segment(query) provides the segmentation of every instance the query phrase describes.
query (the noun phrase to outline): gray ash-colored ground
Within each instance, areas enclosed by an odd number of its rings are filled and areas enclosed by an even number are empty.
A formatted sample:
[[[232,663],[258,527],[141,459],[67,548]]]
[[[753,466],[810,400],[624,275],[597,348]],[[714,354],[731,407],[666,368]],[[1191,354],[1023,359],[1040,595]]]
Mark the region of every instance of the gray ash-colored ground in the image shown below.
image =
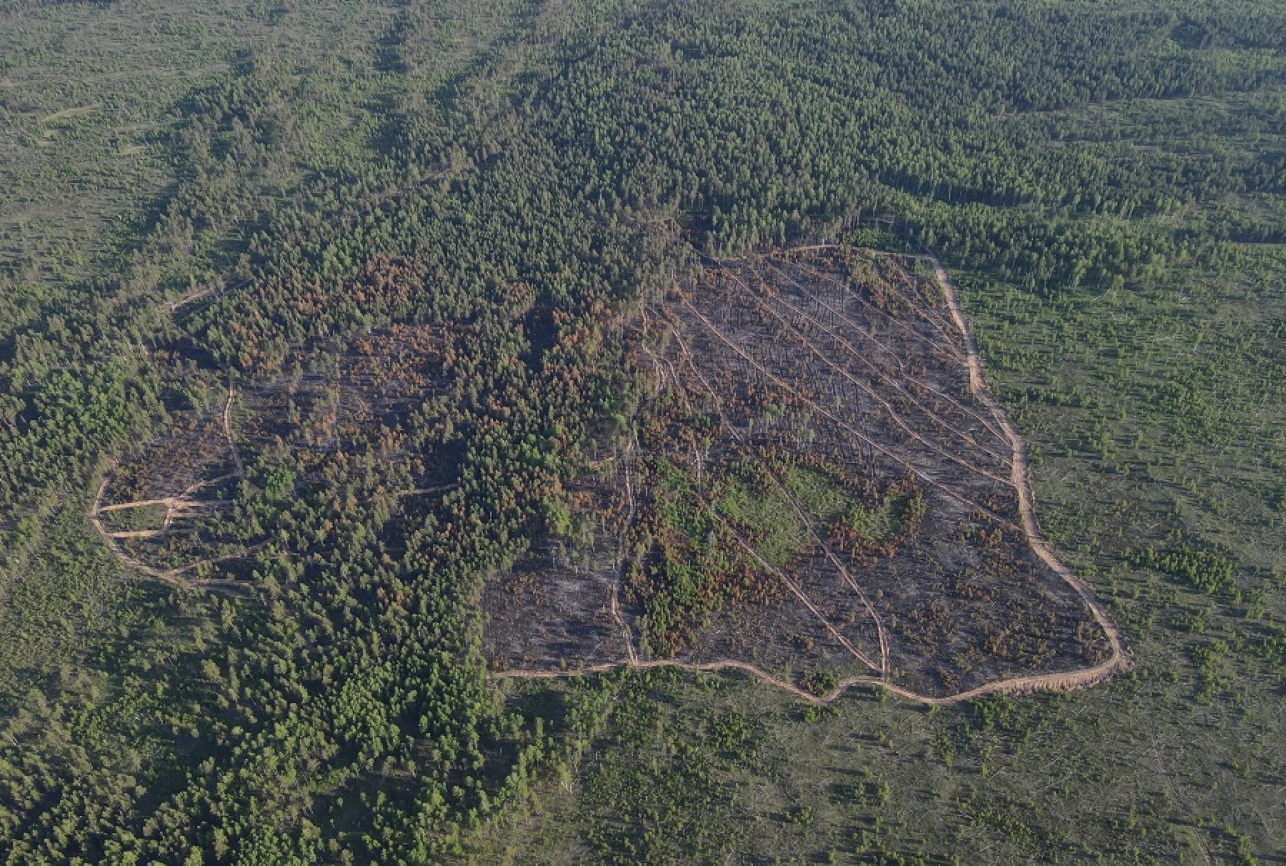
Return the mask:
[[[241,506],[265,492],[278,497],[298,494],[310,486],[325,486],[328,461],[345,458],[353,443],[375,441],[379,451],[364,458],[379,461],[399,497],[439,495],[454,482],[453,464],[431,465],[410,456],[416,449],[407,446],[413,413],[425,400],[443,390],[440,327],[399,324],[359,336],[344,345],[300,346],[284,371],[227,385],[226,399],[211,385],[207,408],[175,408],[164,431],[131,452],[109,470],[93,515],[114,547],[130,561],[158,571],[186,570],[205,563],[218,579],[239,580],[246,578],[244,563],[228,557],[244,552],[263,539],[263,531],[244,524]],[[288,454],[295,469],[287,490],[258,491],[259,485],[274,486],[256,473],[256,465],[276,466]],[[193,362],[177,350],[175,369],[181,375]]]
[[[817,248],[709,265],[640,314],[633,354],[646,398],[636,420],[637,438],[568,487],[567,515],[511,568],[487,578],[482,595],[485,652],[494,671],[568,672],[667,659],[693,664],[744,662],[784,682],[806,686],[865,675],[925,696],[946,696],[1005,679],[1086,668],[1109,658],[1110,644],[1079,592],[1033,551],[1023,527],[1012,443],[1002,419],[969,376],[967,347],[937,282],[911,257],[840,248]],[[240,581],[236,560],[260,537],[238,521],[240,495],[294,495],[324,482],[328,466],[377,430],[379,453],[366,455],[384,467],[400,501],[437,495],[453,486],[451,469],[410,458],[411,417],[423,400],[446,391],[442,329],[398,324],[340,346],[301,347],[279,371],[228,386],[226,401],[173,413],[173,427],[110,471],[93,515],[122,557],[171,574],[201,565]],[[284,491],[255,473],[260,458],[290,453],[294,469]]]
[[[1022,528],[1011,443],[996,415],[971,388],[964,342],[936,282],[910,258],[843,248],[820,248],[710,265],[644,314],[636,360],[652,393],[641,420],[630,527],[621,506],[589,545],[588,564],[575,565],[545,542],[507,573],[488,580],[486,648],[495,669],[572,670],[631,659],[619,636],[627,629],[637,659],[665,657],[696,664],[725,660],[747,662],[784,681],[799,683],[820,667],[842,678],[865,672],[922,695],[945,696],[1004,679],[1087,668],[1109,657],[1110,644],[1079,593],[1034,553]],[[656,629],[655,610],[681,596],[665,585],[680,556],[723,569],[668,631]],[[884,532],[845,529],[839,514],[878,513],[882,496],[889,515],[912,497],[921,511]],[[774,503],[780,527],[772,514],[747,517],[730,509],[748,472],[758,479],[754,494]],[[801,501],[794,480],[802,472],[838,498],[834,507]],[[615,581],[621,603],[636,605],[639,616],[613,618],[610,600]],[[791,533],[803,533],[774,564],[765,552]],[[676,516],[673,490],[681,490],[693,510]]]
[[[495,670],[518,669],[549,671],[573,671],[616,663],[630,657],[630,631],[638,612],[622,604],[618,593],[621,568],[620,530],[630,514],[625,475],[634,471],[632,462],[627,458],[610,460],[598,473],[590,473],[568,487],[567,524],[561,536],[547,535],[531,546],[512,567],[487,578],[480,600],[486,624],[486,649],[490,666]]]

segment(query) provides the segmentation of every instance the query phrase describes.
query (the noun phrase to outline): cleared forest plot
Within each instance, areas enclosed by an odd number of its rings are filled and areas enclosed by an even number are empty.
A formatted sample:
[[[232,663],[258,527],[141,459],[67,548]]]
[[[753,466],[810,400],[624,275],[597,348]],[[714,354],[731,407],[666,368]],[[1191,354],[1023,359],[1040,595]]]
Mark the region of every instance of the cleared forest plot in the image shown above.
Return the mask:
[[[416,325],[395,325],[358,337],[346,345],[308,346],[294,353],[290,368],[238,385],[228,384],[225,399],[215,408],[174,410],[169,429],[126,456],[108,472],[90,512],[91,522],[119,559],[147,574],[180,584],[212,587],[240,585],[250,577],[250,554],[268,539],[270,529],[261,524],[256,502],[277,501],[327,487],[333,461],[348,462],[373,439],[375,451],[356,458],[373,460],[387,468],[397,499],[443,492],[452,486],[450,461],[436,467],[411,457],[404,428],[415,410],[443,385],[439,330]],[[200,354],[178,348],[170,360],[191,365]]]
[[[749,665],[771,679],[825,697],[855,682],[882,682],[917,695],[940,699],[1000,684],[1069,686],[1059,675],[1092,670],[1105,674],[1124,661],[1115,635],[1091,604],[1088,589],[1054,559],[1032,516],[1021,443],[984,385],[972,346],[946,296],[945,278],[917,258],[844,247],[812,247],[734,261],[709,262],[700,276],[672,289],[661,306],[645,309],[635,356],[648,396],[637,425],[637,443],[617,461],[614,496],[603,479],[570,510],[578,530],[536,547],[518,566],[488,581],[486,643],[494,670],[535,675],[621,664]]]
[[[551,537],[531,547],[511,568],[490,577],[484,585],[481,601],[486,623],[487,651],[493,670],[581,671],[615,665],[633,659],[633,632],[638,611],[622,606],[619,592],[621,539],[620,528],[630,521],[627,473],[633,472],[633,466],[618,467],[615,460],[602,477],[584,479],[569,490],[570,503],[565,537]]]
[[[918,696],[944,698],[1004,684],[1068,686],[1090,681],[1124,663],[1118,641],[1090,600],[1088,588],[1057,562],[1034,522],[1020,440],[989,393],[959,312],[949,301],[947,277],[931,259],[845,247],[811,247],[737,261],[715,262],[641,313],[630,352],[644,395],[629,443],[565,486],[565,505],[516,563],[486,580],[481,598],[489,666],[500,675],[558,675],[628,665],[742,666],[814,697],[832,697],[854,682],[883,683]],[[126,564],[173,583],[242,590],[254,567],[250,554],[273,538],[257,504],[317,493],[344,507],[326,480],[369,441],[363,460],[384,467],[389,481],[362,496],[438,494],[455,486],[454,462],[417,459],[406,426],[425,401],[449,389],[449,335],[440,328],[397,324],[339,345],[306,345],[204,407],[174,411],[172,427],[109,471],[89,516],[104,540]],[[174,360],[191,365],[198,357],[179,348]]]

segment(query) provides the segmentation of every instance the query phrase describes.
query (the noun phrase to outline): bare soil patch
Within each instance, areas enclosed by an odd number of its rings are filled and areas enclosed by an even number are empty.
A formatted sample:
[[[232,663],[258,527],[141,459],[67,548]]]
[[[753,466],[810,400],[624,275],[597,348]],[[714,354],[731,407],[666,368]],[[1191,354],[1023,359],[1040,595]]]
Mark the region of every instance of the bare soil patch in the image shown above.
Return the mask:
[[[630,354],[645,393],[631,442],[609,448],[594,467],[568,485],[565,507],[515,565],[486,579],[482,596],[485,654],[497,676],[561,676],[625,666],[739,667],[816,700],[829,700],[854,683],[872,683],[938,703],[988,691],[1075,687],[1098,681],[1128,663],[1120,639],[1087,585],[1060,562],[1037,525],[1023,442],[990,392],[949,277],[934,258],[822,245],[737,261],[713,262],[638,315]],[[172,412],[172,427],[109,469],[88,518],[122,562],[158,579],[225,592],[243,592],[272,530],[257,522],[255,502],[324,492],[339,463],[365,460],[381,479],[364,496],[391,498],[410,520],[456,484],[450,457],[427,466],[416,412],[452,389],[450,334],[439,327],[398,324],[337,344],[299,346],[252,381],[230,382],[217,405]],[[175,364],[201,364],[176,347]]]
[[[1081,686],[1126,664],[1119,638],[1085,584],[1058,561],[1036,525],[1022,441],[986,387],[979,360],[945,272],[931,259],[838,247],[815,247],[733,262],[715,262],[642,316],[636,359],[650,393],[615,496],[602,480],[589,511],[606,516],[579,547],[588,553],[582,565],[572,566],[564,542],[552,538],[515,568],[488,581],[486,645],[493,667],[505,675],[549,675],[600,668],[616,664],[680,664],[704,669],[730,663],[818,697],[833,697],[848,683],[873,682],[934,701],[991,690]],[[502,600],[528,616],[505,614]]]
[[[355,452],[390,468],[398,500],[442,494],[454,486],[449,466],[429,466],[410,456],[418,451],[409,441],[410,415],[443,384],[440,329],[415,325],[394,325],[337,345],[302,347],[290,367],[260,379],[227,386],[226,397],[214,408],[173,410],[168,429],[124,457],[106,473],[89,518],[119,559],[143,573],[181,585],[214,588],[243,587],[252,572],[251,554],[266,541],[265,529],[257,525],[252,506],[257,497],[283,498],[326,485],[330,461],[347,461]],[[178,348],[157,359],[187,366],[193,362]],[[287,454],[293,471],[277,474],[260,468],[280,465]]]

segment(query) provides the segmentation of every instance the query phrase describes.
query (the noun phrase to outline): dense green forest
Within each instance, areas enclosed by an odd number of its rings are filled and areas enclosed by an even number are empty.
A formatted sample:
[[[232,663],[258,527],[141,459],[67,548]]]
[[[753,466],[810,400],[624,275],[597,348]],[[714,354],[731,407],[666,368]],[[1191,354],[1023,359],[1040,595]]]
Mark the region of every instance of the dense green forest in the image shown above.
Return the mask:
[[[1286,21],[1281,2],[926,0],[402,3],[123,0],[79,3],[0,2],[0,853],[7,863],[1281,863],[1286,827]],[[866,688],[819,707],[742,675],[626,670],[566,680],[491,680],[482,659],[481,582],[564,522],[568,485],[634,432],[641,393],[628,356],[640,310],[708,260],[833,240],[933,250],[955,274],[997,392],[1032,447],[1041,523],[1124,630],[1134,669],[1088,692],[981,698],[939,710]],[[151,572],[106,544],[90,520],[124,467],[190,451],[176,432],[194,418],[228,431],[227,477],[189,540],[217,556],[174,547]],[[360,364],[385,365],[353,385]]]

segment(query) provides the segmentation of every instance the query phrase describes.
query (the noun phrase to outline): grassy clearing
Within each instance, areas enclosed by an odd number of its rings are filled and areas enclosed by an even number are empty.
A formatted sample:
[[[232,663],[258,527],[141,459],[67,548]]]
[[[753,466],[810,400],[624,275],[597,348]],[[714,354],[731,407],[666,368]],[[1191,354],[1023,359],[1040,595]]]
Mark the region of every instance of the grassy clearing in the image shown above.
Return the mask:
[[[793,466],[786,474],[785,485],[793,499],[808,515],[811,520],[824,525],[830,522],[846,509],[853,507],[854,499],[835,479],[822,472],[807,467]]]
[[[723,495],[715,505],[720,513],[749,527],[755,534],[759,551],[769,563],[779,568],[789,565],[815,540],[814,532],[822,530],[847,508],[857,507],[848,493],[836,482],[822,473],[808,468],[795,466],[786,472],[783,486],[764,478],[753,479],[743,474],[734,473],[726,481]],[[807,521],[801,517],[801,509]]]
[[[735,477],[728,481],[725,492],[716,505],[720,513],[751,528],[759,538],[757,548],[767,562],[778,568],[784,567],[794,560],[808,543],[810,536],[809,529],[799,518],[788,499],[778,488],[764,495],[743,478]]]
[[[874,546],[885,545],[898,539],[926,513],[926,507],[923,499],[913,494],[889,492],[875,506],[859,503],[851,505],[843,515],[844,524],[849,533],[865,545]]]
[[[843,521],[853,535],[873,545],[886,544],[899,538],[904,530],[903,514],[909,507],[910,497],[889,493],[877,504],[869,505],[850,493],[826,473],[808,467],[792,466],[785,472],[784,485],[755,483],[743,476],[734,475],[726,482],[724,495],[715,503],[719,512],[750,527],[758,539],[757,547],[767,561],[779,568],[790,564],[814,541],[819,531],[824,536],[836,521]]]

